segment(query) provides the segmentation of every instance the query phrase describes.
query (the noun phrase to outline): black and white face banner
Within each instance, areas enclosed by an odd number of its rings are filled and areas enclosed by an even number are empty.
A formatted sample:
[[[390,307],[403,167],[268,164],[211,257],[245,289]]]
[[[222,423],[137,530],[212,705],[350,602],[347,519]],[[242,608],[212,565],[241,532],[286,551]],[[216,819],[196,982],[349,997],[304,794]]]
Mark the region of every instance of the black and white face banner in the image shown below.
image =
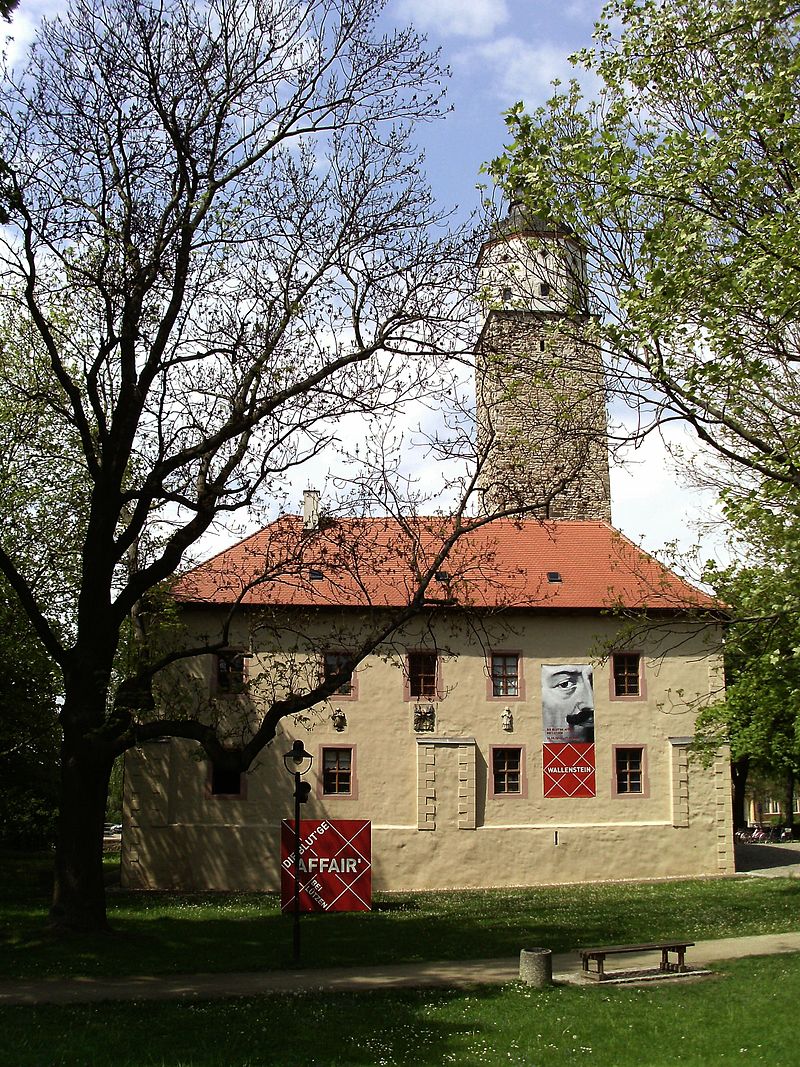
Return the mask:
[[[589,743],[595,740],[594,720],[593,668],[586,664],[542,665],[543,742],[547,743],[562,742]]]

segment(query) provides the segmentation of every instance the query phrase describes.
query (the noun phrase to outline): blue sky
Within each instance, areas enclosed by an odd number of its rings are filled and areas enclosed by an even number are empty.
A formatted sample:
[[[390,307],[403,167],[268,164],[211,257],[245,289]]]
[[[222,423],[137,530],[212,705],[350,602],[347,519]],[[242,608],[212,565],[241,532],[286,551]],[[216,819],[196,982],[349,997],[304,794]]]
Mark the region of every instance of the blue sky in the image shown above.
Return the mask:
[[[501,151],[505,135],[503,112],[519,99],[530,109],[548,99],[553,79],[565,80],[576,73],[567,60],[571,52],[590,43],[594,23],[601,10],[600,4],[580,0],[528,2],[524,0],[390,0],[385,16],[396,23],[410,23],[427,35],[430,45],[441,49],[442,59],[451,69],[447,98],[453,109],[444,122],[420,131],[428,160],[428,174],[436,193],[444,202],[453,201],[464,207],[475,206],[480,165]]]
[[[441,62],[451,69],[446,98],[453,111],[440,122],[420,127],[417,139],[426,152],[426,171],[435,194],[442,206],[458,205],[460,216],[465,216],[479,204],[480,166],[501,151],[506,137],[502,113],[520,99],[530,111],[549,97],[553,79],[566,80],[577,73],[567,60],[571,52],[588,45],[602,4],[587,0],[461,0],[388,0],[383,18],[387,24],[406,25],[410,23],[427,36],[430,47],[441,49]],[[674,464],[660,440],[654,436],[612,472],[613,523],[648,550],[656,550],[671,540],[688,549],[699,537],[697,525],[713,511],[713,498],[680,485]],[[41,12],[55,12],[62,6],[54,0],[21,0],[10,31],[17,41],[7,50],[12,56],[30,39]],[[720,535],[707,532],[702,537],[705,554],[715,554]],[[677,442],[691,453],[697,448],[689,435],[673,429]]]

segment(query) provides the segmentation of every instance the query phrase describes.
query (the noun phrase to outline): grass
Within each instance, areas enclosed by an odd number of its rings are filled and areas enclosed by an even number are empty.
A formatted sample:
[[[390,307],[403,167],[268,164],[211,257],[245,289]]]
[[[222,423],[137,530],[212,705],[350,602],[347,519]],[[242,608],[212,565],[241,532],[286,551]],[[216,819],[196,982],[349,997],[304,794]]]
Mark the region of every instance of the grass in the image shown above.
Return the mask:
[[[459,959],[513,956],[522,948],[542,945],[559,952],[594,943],[635,942],[682,935],[697,940],[796,929],[800,905],[800,879],[732,879],[654,883],[590,885],[527,889],[398,894],[377,897],[374,912],[302,917],[303,958],[306,966],[358,965],[438,959]],[[277,898],[271,894],[231,894],[183,895],[109,891],[109,915],[117,935],[53,940],[45,931],[49,861],[45,856],[3,855],[0,861],[0,976],[159,974],[273,969],[291,965],[291,921],[280,914]]]
[[[664,1067],[737,1063],[790,1067],[798,1062],[795,1017],[800,994],[800,958],[800,954],[738,961],[719,968],[720,977],[690,984],[637,987],[555,987],[536,991],[517,984],[468,992],[432,991],[289,995],[217,1002],[110,1004],[76,1007],[0,1008],[3,1067],[207,1067],[370,1067],[400,1064],[428,1067],[517,1064],[533,1067],[564,1063],[616,1067]]]

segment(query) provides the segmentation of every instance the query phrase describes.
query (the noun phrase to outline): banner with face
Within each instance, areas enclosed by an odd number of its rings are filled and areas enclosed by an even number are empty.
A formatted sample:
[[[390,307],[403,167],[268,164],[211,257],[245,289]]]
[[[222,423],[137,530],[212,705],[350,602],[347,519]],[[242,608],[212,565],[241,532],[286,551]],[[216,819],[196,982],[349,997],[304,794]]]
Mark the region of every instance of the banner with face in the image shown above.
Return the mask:
[[[570,741],[585,742],[594,742],[594,716],[593,671],[592,666],[584,664],[542,665],[543,741],[548,742]]]
[[[542,666],[543,788],[545,798],[575,799],[596,797],[594,700],[593,689],[593,668],[587,664],[547,664]]]

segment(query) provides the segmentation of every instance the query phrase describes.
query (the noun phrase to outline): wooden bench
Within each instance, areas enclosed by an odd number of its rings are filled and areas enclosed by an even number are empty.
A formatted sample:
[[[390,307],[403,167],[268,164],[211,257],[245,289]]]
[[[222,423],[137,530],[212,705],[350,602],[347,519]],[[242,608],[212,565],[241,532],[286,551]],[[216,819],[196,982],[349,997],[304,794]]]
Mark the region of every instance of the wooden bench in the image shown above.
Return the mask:
[[[693,946],[694,942],[678,940],[668,940],[646,943],[623,945],[617,945],[578,949],[582,962],[582,976],[598,980],[605,979],[604,962],[606,957],[611,955],[652,951],[661,951],[661,960],[659,970],[664,973],[685,973],[688,969],[685,964],[685,953],[687,948]],[[670,960],[670,953],[675,953],[678,958],[674,961]],[[594,959],[597,969],[590,969],[590,963]]]

